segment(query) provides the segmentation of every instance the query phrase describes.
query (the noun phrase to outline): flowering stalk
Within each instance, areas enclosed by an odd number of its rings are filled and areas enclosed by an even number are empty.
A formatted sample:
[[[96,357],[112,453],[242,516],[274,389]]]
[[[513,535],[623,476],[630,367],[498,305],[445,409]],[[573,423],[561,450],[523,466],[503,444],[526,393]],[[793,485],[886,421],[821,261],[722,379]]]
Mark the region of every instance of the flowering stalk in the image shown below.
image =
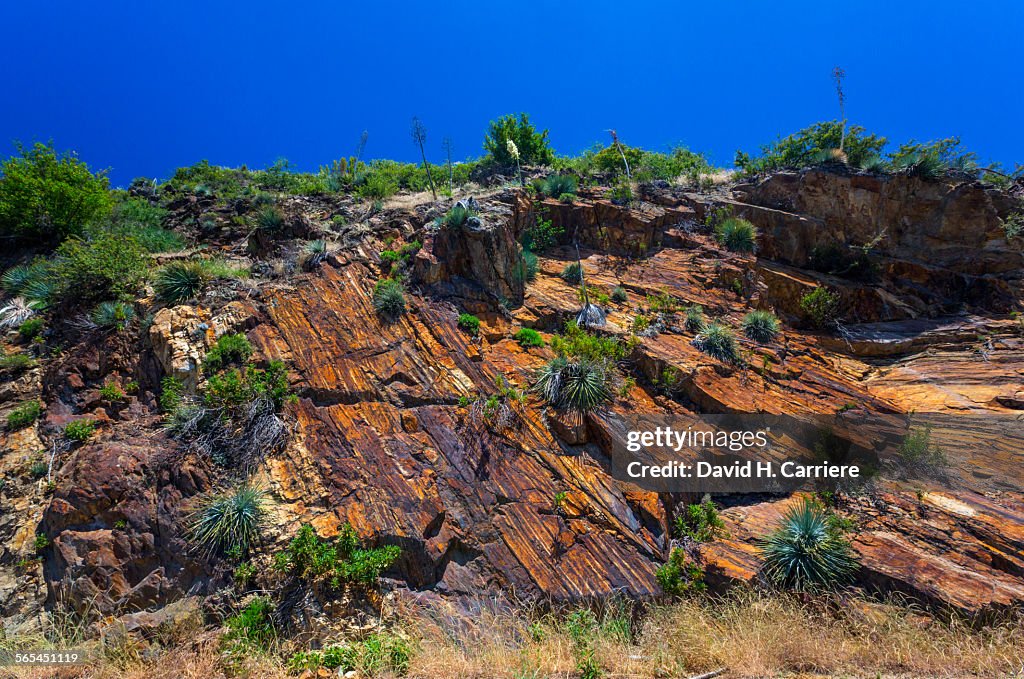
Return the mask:
[[[507,149],[509,153],[516,161],[518,175],[521,186],[525,186],[520,165],[520,154],[517,146],[512,139],[507,139]]]

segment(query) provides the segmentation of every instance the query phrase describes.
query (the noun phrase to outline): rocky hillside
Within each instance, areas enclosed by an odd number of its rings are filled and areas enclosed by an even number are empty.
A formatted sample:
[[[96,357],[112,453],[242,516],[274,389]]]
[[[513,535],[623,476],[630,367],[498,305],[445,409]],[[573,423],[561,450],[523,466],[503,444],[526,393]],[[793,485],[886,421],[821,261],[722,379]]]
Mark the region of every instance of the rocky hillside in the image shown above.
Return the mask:
[[[616,417],[629,414],[757,413],[831,415],[853,409],[866,413],[940,413],[961,417],[962,427],[933,432],[946,457],[942,476],[880,481],[868,492],[834,497],[860,564],[854,583],[873,591],[900,591],[926,604],[987,616],[1024,604],[1024,452],[1018,442],[985,435],[990,422],[1018,419],[1024,407],[1024,329],[1016,315],[1024,299],[1021,246],[1001,228],[1017,199],[979,182],[818,169],[776,174],[699,193],[655,181],[627,206],[611,201],[603,187],[583,188],[571,203],[516,187],[479,189],[472,217],[446,221],[452,201],[391,200],[376,210],[354,198],[284,195],[277,202],[283,222],[274,230],[245,227],[259,205],[189,192],[169,197],[166,224],[202,248],[158,257],[160,264],[213,254],[252,271],[248,278],[214,278],[194,300],[177,305],[142,297],[126,332],[108,332],[68,318],[51,320],[50,351],[23,372],[8,371],[0,390],[4,415],[31,398],[44,405],[38,422],[5,432],[0,457],[4,480],[0,495],[0,615],[9,629],[24,627],[59,602],[108,623],[117,619],[134,629],[154,629],[185,600],[199,601],[208,615],[233,603],[233,559],[195,549],[189,538],[189,517],[200,497],[246,480],[268,491],[269,519],[252,558],[260,574],[306,523],[329,539],[349,523],[367,544],[399,546],[402,554],[385,572],[387,589],[412,591],[425,599],[513,595],[521,600],[576,601],[611,595],[660,596],[656,572],[675,546],[674,519],[700,496],[648,492],[610,477],[609,467]],[[225,461],[167,431],[159,403],[169,375],[193,394],[210,379],[202,365],[219,337],[244,333],[258,367],[284,362],[291,399],[280,410],[284,438]],[[592,299],[608,318],[593,334],[619,340],[612,399],[580,419],[567,416],[528,391],[581,307],[579,288],[561,276],[578,252]],[[720,539],[690,547],[711,588],[757,580],[762,558],[756,542],[771,531],[794,497],[762,494],[715,496],[725,528]],[[782,321],[777,338],[760,344],[736,333],[742,360],[725,363],[696,348],[682,310],[693,305],[735,329],[752,309],[773,311]],[[747,219],[758,229],[756,254],[729,251],[711,229],[726,214]],[[405,312],[389,320],[374,308],[375,285],[390,273],[405,281]],[[820,287],[836,295],[834,321],[815,329],[803,300]],[[536,275],[524,270],[522,240],[548,220],[555,240],[538,254]],[[98,425],[83,443],[68,442],[65,425],[87,417]],[[301,257],[301,243],[324,239],[323,258]],[[306,628],[329,608],[306,601]],[[523,328],[539,331],[544,347],[516,339]],[[10,333],[6,352],[27,350],[17,333]],[[460,313],[478,317],[478,331],[459,324]],[[121,399],[101,390],[120,384]],[[960,445],[968,433],[984,445]]]

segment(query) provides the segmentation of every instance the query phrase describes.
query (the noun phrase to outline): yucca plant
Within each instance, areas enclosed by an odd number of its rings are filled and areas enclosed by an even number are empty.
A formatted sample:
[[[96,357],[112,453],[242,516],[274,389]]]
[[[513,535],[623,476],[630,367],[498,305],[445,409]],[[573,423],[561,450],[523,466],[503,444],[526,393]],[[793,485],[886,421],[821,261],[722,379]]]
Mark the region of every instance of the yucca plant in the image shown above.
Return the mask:
[[[804,591],[832,587],[849,579],[859,566],[848,542],[834,522],[830,521],[827,511],[805,498],[801,504],[788,510],[777,529],[761,542],[760,546],[764,559],[764,574],[774,584]]]
[[[537,256],[529,250],[524,250],[522,254],[522,268],[523,280],[528,281],[532,281],[536,278],[539,268],[539,261]]]
[[[746,315],[742,321],[741,326],[746,336],[750,339],[759,342],[765,343],[771,341],[779,333],[779,322],[776,316],[770,312],[762,310],[755,310]]]
[[[706,329],[706,325],[702,305],[693,305],[685,308],[685,319],[684,324],[687,331],[699,333]]]
[[[469,208],[457,204],[451,208],[447,214],[442,219],[442,224],[446,227],[462,227],[470,218],[476,214]]]
[[[577,182],[576,178],[570,175],[551,174],[540,183],[540,189],[546,196],[554,198],[559,198],[564,194],[576,194],[577,190]]]
[[[751,253],[756,251],[758,231],[748,220],[736,217],[729,217],[720,223],[715,229],[717,241],[729,250],[737,252]]]
[[[271,205],[267,205],[259,210],[256,216],[256,224],[258,228],[268,231],[276,231],[281,229],[284,224],[284,216],[278,208]]]
[[[909,154],[896,161],[898,170],[908,175],[920,177],[926,179],[935,179],[943,176],[948,168],[938,153],[930,151],[917,151]]]
[[[581,264],[573,262],[564,267],[560,275],[561,278],[568,283],[573,284],[578,284],[581,282],[583,275]]]
[[[6,329],[18,327],[35,315],[39,305],[22,297],[16,297],[11,300],[4,307],[0,308],[0,329]]]
[[[585,359],[570,361],[564,357],[558,357],[549,362],[538,371],[534,390],[542,396],[549,404],[572,412],[583,413],[593,410],[610,397],[607,370],[599,363]]]
[[[886,172],[890,169],[888,163],[880,156],[876,154],[872,154],[865,157],[860,163],[860,168],[866,171],[876,173],[882,173]]]
[[[303,247],[301,253],[301,262],[304,269],[311,270],[317,267],[326,259],[328,253],[327,242],[321,238],[307,242]]]
[[[194,262],[176,262],[167,265],[158,271],[153,282],[153,288],[158,298],[165,303],[182,303],[194,298],[200,294],[207,279],[207,275],[201,264]]]
[[[394,319],[401,315],[406,309],[404,294],[404,288],[399,281],[391,279],[379,280],[374,289],[372,301],[374,309],[380,316],[390,319]]]
[[[47,272],[47,264],[38,261],[31,264],[14,266],[7,270],[0,279],[0,283],[5,291],[13,295],[17,295],[23,291],[26,285],[32,282],[44,279]]]
[[[729,363],[736,362],[738,358],[738,351],[733,332],[726,326],[718,322],[711,322],[693,341],[693,345],[705,353],[721,361]]]
[[[259,538],[265,517],[265,492],[254,486],[245,484],[225,493],[211,496],[204,499],[191,516],[190,538],[195,545],[212,552],[236,549],[244,555]]]
[[[98,327],[109,330],[122,330],[129,325],[135,317],[135,310],[132,305],[122,302],[107,301],[96,306],[90,314],[90,320]]]

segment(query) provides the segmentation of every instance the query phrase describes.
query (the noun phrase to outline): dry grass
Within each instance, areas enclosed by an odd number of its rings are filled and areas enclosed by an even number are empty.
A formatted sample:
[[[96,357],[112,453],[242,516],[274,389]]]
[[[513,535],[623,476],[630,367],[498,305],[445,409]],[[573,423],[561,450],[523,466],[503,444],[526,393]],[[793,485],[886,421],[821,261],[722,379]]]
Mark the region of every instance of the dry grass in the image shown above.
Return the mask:
[[[633,615],[635,608],[626,601],[612,602],[595,612],[595,625],[585,638],[603,677],[688,677],[719,668],[729,668],[724,677],[820,676],[867,677],[981,677],[1014,676],[1024,662],[1024,623],[1020,619],[976,630],[960,622],[941,622],[905,605],[872,602],[855,597],[827,602],[804,602],[794,597],[742,591],[720,599],[695,599],[650,609],[641,622]],[[467,611],[452,604],[402,605],[403,625],[416,641],[409,676],[438,678],[493,677],[520,679],[579,676],[579,634],[574,638],[565,615],[518,609],[484,600]],[[288,676],[279,657],[254,657],[236,673],[226,673],[215,631],[189,638],[152,661],[143,660],[142,648],[109,648],[103,661],[92,666],[55,674],[45,670],[29,670],[17,676],[104,679],[193,679],[234,676],[268,679]]]

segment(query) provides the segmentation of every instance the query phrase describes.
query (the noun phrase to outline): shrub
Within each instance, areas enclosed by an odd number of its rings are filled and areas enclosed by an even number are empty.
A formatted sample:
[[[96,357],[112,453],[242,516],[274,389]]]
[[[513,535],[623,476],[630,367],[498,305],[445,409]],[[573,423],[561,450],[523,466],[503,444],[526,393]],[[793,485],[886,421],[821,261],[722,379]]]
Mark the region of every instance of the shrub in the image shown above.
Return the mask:
[[[757,245],[757,230],[749,221],[736,217],[729,217],[720,223],[715,229],[716,237],[720,244],[732,251],[748,253],[755,252]]]
[[[57,297],[76,302],[84,302],[106,298],[122,299],[134,296],[148,274],[148,258],[144,250],[134,238],[104,232],[89,240],[73,238],[66,241],[57,249],[51,275]]]
[[[779,331],[779,322],[775,315],[767,311],[761,310],[756,310],[747,314],[742,320],[741,325],[745,335],[750,339],[759,342],[765,343],[770,341],[775,338]]]
[[[628,301],[628,295],[625,289],[621,286],[615,286],[612,290],[610,296],[611,300],[617,303],[624,303]]]
[[[204,498],[192,514],[189,536],[192,542],[198,546],[211,552],[228,550],[234,548],[244,556],[259,538],[265,519],[265,492],[254,486],[243,484],[228,492]]]
[[[369,585],[375,583],[382,572],[393,564],[401,554],[401,548],[392,545],[376,548],[365,548],[349,523],[342,527],[336,540],[332,543],[320,539],[309,524],[302,526],[286,551],[277,556],[277,567],[292,572],[303,578],[312,581],[324,576],[330,578],[332,586],[337,587],[345,582]]]
[[[525,349],[542,347],[546,344],[539,332],[531,328],[522,328],[512,336]]]
[[[90,419],[80,419],[68,423],[64,428],[63,433],[66,438],[72,442],[83,443],[89,440],[95,431],[96,427],[96,422]]]
[[[142,198],[130,198],[115,205],[113,212],[110,229],[120,235],[134,237],[146,251],[151,253],[177,251],[185,248],[185,241],[179,234],[163,228],[162,223],[167,214],[167,210],[151,204]]]
[[[20,372],[26,370],[35,365],[35,361],[29,355],[22,353],[16,353],[0,356],[0,370],[12,372]]]
[[[538,133],[525,112],[517,115],[506,115],[490,123],[483,147],[493,162],[502,167],[511,167],[516,164],[508,149],[508,140],[513,141],[518,149],[521,163],[525,165],[550,165],[554,160],[554,154],[549,144],[547,130]]]
[[[101,303],[94,308],[90,315],[90,320],[98,327],[109,330],[124,330],[132,321],[135,317],[135,310],[132,305],[124,302],[116,302],[108,301]]]
[[[718,322],[711,322],[693,341],[694,346],[705,353],[723,362],[730,363],[738,362],[739,354],[735,339],[731,330],[726,326]]]
[[[698,333],[703,332],[706,328],[706,324],[702,306],[698,305],[693,305],[685,308],[685,319],[684,323],[686,330]]]
[[[534,388],[550,405],[576,413],[586,413],[596,408],[610,398],[607,371],[603,365],[588,359],[570,361],[562,356],[552,360],[538,371],[536,384]]]
[[[699,565],[690,560],[684,550],[676,548],[670,552],[669,560],[656,570],[656,579],[665,593],[674,596],[681,596],[686,594],[704,591],[707,587],[703,580],[704,574]]]
[[[531,227],[527,229],[523,236],[522,242],[525,249],[533,251],[542,252],[555,245],[564,233],[564,226],[554,226],[551,220],[543,220],[538,216],[537,220]]]
[[[601,336],[587,332],[574,321],[570,321],[566,323],[564,335],[553,337],[551,344],[553,348],[559,355],[585,359],[596,362],[604,363],[622,360],[628,352],[630,347],[624,344],[614,337],[608,336]]]
[[[709,499],[697,504],[689,504],[681,515],[677,516],[674,523],[676,536],[681,537],[686,537],[698,542],[708,542],[713,540],[718,534],[724,530],[724,525],[713,502]]]
[[[578,263],[572,262],[574,263],[567,264],[559,275],[565,282],[572,284],[578,284],[582,281],[583,273],[582,266]]]
[[[473,315],[466,313],[462,313],[458,319],[458,326],[473,336],[475,336],[479,333],[480,322],[479,318]]]
[[[523,280],[528,282],[535,280],[539,269],[539,261],[537,256],[532,252],[528,250],[524,250],[522,254],[522,260],[521,267]]]
[[[100,397],[109,402],[118,402],[123,400],[126,398],[126,394],[117,383],[112,381],[104,384],[99,391]]]
[[[819,163],[823,154],[839,148],[845,124],[841,121],[818,122],[783,139],[761,147],[761,157],[752,158],[741,151],[736,154],[735,165],[745,174],[756,174],[786,168],[800,168]],[[850,165],[859,166],[869,157],[879,155],[887,143],[885,138],[870,134],[861,126],[847,125],[843,145],[844,152]]]
[[[172,376],[166,376],[161,381],[161,393],[159,397],[158,402],[161,411],[165,413],[172,413],[176,411],[180,405],[184,394],[184,385],[180,380]]]
[[[256,215],[256,227],[266,231],[275,232],[283,228],[285,220],[281,211],[276,206],[268,205],[260,209]]]
[[[633,200],[633,194],[632,189],[628,182],[621,180],[616,182],[608,192],[608,197],[611,202],[617,205],[624,205],[628,206]]]
[[[218,372],[228,365],[233,364],[243,364],[247,362],[253,353],[252,347],[244,334],[238,333],[236,334],[227,334],[220,336],[207,353],[203,361],[203,370],[208,374]]]
[[[390,265],[400,260],[400,256],[398,252],[393,250],[384,250],[380,252],[380,259],[383,264]]]
[[[564,175],[555,173],[550,175],[539,183],[539,189],[544,195],[554,198],[559,198],[565,194],[570,194],[574,197],[577,191],[577,182],[576,178],[570,175]]]
[[[207,279],[207,276],[201,265],[196,262],[174,262],[160,269],[154,278],[153,287],[157,297],[161,301],[167,303],[182,303],[194,298],[201,293]]]
[[[399,281],[388,279],[378,281],[374,289],[372,301],[375,312],[386,319],[393,320],[405,312],[406,308],[404,293],[404,288]]]
[[[381,200],[389,198],[399,191],[399,184],[391,177],[380,172],[376,166],[377,160],[371,166],[371,171],[366,177],[365,183],[358,187],[357,192],[360,197],[370,199]]]
[[[832,292],[827,288],[819,286],[801,298],[800,305],[802,310],[815,328],[822,329],[834,328],[838,324],[840,299],[838,295]]]
[[[30,400],[20,404],[11,411],[7,417],[7,425],[8,429],[13,430],[21,429],[35,422],[42,415],[42,403],[38,400]]]
[[[266,371],[249,365],[242,369],[236,368],[210,377],[207,382],[204,398],[205,404],[211,408],[237,412],[262,399],[272,402],[275,410],[279,410],[290,395],[286,368],[280,360],[269,361]]]
[[[764,572],[768,579],[776,585],[791,587],[798,590],[810,590],[830,587],[849,578],[858,566],[847,540],[828,518],[829,513],[810,500],[804,499],[798,507],[789,508],[777,529],[760,543],[764,559]]]
[[[294,654],[288,661],[288,668],[291,672],[300,673],[305,669],[315,673],[320,667],[336,671],[339,675],[350,672],[357,672],[362,676],[376,676],[382,674],[393,674],[401,676],[408,672],[412,652],[409,643],[402,638],[393,634],[382,632],[375,632],[363,640],[339,646],[329,646],[320,651],[301,651]]]
[[[112,202],[107,178],[101,174],[93,174],[86,164],[70,153],[58,155],[51,145],[38,143],[29,149],[17,143],[18,154],[0,163],[0,234],[6,237],[35,238],[54,240],[81,234],[86,226],[99,222],[110,213]]]
[[[947,465],[947,458],[942,449],[931,443],[931,426],[925,426],[911,430],[901,442],[897,452],[902,465],[912,468],[926,468]]]
[[[272,602],[267,597],[256,597],[238,614],[227,619],[226,624],[229,630],[225,639],[244,646],[266,650],[276,640],[276,632],[273,620],[274,608]]]
[[[30,467],[30,473],[34,479],[38,479],[48,474],[49,469],[48,464],[44,461],[39,460],[33,463]]]
[[[312,270],[321,264],[327,257],[328,253],[328,249],[326,241],[322,239],[316,239],[308,242],[303,245],[300,255],[300,263],[303,268],[307,270]]]
[[[442,219],[443,226],[450,228],[459,228],[466,224],[470,218],[475,216],[475,211],[461,205],[455,205],[450,209]]]
[[[30,318],[23,321],[18,328],[19,336],[26,341],[30,341],[42,333],[44,322],[42,318]]]

